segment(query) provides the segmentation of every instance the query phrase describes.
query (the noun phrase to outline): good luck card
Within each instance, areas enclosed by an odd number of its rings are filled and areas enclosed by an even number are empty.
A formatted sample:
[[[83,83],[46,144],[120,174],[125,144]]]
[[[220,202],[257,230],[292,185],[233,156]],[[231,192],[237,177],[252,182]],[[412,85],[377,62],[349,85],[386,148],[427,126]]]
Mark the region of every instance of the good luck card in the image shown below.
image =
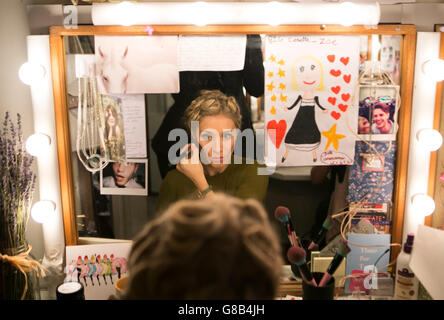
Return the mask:
[[[359,71],[360,36],[267,36],[265,44],[265,123],[267,132],[265,144],[266,152],[266,162],[268,166],[347,165],[353,164],[357,124],[358,109],[353,102],[354,93],[357,87]]]

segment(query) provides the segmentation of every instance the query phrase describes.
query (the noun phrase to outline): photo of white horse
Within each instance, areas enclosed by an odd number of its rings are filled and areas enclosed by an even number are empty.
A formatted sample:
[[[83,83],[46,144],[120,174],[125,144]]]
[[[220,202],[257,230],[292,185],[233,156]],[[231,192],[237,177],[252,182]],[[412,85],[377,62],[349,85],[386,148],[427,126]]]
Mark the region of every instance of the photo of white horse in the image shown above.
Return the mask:
[[[179,72],[177,64],[177,36],[95,36],[96,74],[100,93],[105,94],[130,94],[153,93],[177,93],[179,90]]]

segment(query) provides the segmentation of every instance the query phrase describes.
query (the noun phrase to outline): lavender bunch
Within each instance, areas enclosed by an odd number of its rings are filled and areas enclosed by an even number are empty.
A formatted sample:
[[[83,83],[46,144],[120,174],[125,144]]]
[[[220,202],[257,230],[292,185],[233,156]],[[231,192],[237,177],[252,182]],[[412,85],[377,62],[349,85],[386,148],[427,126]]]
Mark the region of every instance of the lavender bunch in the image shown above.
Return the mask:
[[[25,232],[29,218],[32,201],[36,183],[36,176],[32,170],[33,157],[27,153],[24,146],[22,129],[21,116],[17,113],[17,126],[15,126],[7,111],[5,117],[0,129],[0,175],[1,179],[0,188],[0,248],[16,248],[25,244]]]

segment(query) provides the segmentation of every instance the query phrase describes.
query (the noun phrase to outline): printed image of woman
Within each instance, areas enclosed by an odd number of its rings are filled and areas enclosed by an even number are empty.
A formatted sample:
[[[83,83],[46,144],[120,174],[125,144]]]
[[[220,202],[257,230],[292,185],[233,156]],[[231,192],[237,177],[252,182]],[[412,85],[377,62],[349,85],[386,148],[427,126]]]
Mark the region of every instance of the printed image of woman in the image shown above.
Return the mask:
[[[123,132],[120,122],[120,118],[116,109],[110,103],[105,110],[105,127],[104,132],[105,144],[107,148],[107,155],[109,160],[119,161],[124,158],[125,152],[125,146]]]
[[[292,125],[288,131],[284,140],[286,149],[282,160],[282,164],[287,158],[290,150],[295,150],[299,151],[312,152],[313,162],[317,161],[316,149],[320,146],[321,135],[315,119],[315,106],[319,107],[324,114],[329,111],[320,105],[319,98],[314,92],[324,90],[323,71],[322,64],[316,59],[310,56],[304,56],[296,60],[292,70],[292,88],[297,91],[301,91],[301,93],[293,104],[289,108],[285,107],[285,111],[291,110],[300,104],[299,110],[297,112]]]

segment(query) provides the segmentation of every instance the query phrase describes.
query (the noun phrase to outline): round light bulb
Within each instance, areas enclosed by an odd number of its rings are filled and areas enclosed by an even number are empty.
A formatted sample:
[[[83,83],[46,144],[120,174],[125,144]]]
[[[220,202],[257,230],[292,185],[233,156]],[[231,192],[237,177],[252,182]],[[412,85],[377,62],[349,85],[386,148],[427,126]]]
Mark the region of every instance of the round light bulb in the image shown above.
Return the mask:
[[[47,200],[37,201],[32,207],[31,210],[31,215],[34,220],[38,223],[45,223],[49,221],[54,217],[55,213],[55,204],[53,201]]]
[[[280,17],[282,14],[282,6],[280,2],[276,1],[272,1],[267,4],[265,13],[267,17],[268,23],[271,26],[276,26],[280,25]]]
[[[354,3],[350,2],[344,2],[340,4],[342,14],[341,19],[341,25],[344,26],[348,27],[353,25],[355,20],[356,14],[356,7]]]
[[[434,58],[424,62],[422,65],[422,70],[425,75],[431,79],[435,81],[440,81],[444,80],[444,60],[436,58]]]
[[[208,5],[206,2],[202,1],[197,1],[199,2],[194,3],[191,10],[192,10],[192,14],[189,16],[192,16],[192,23],[197,26],[206,26],[208,23],[208,18],[209,12]]]
[[[416,136],[418,141],[421,145],[424,148],[429,151],[435,151],[441,147],[443,140],[442,135],[436,130],[430,128],[426,128],[418,131]]]
[[[25,147],[27,152],[32,155],[38,157],[43,155],[48,152],[51,141],[50,137],[48,135],[40,133],[35,133],[27,138]]]
[[[429,215],[433,213],[435,209],[435,203],[433,199],[429,196],[425,194],[414,194],[411,199],[413,208],[417,214],[423,215],[424,217]]]
[[[20,68],[18,73],[20,80],[24,83],[28,85],[32,85],[39,82],[40,81],[44,78],[46,71],[44,67],[40,64],[31,62],[25,62]]]
[[[134,24],[133,19],[133,17],[135,13],[135,7],[134,3],[128,1],[124,1],[119,3],[116,7],[120,23],[123,26],[130,26]]]

